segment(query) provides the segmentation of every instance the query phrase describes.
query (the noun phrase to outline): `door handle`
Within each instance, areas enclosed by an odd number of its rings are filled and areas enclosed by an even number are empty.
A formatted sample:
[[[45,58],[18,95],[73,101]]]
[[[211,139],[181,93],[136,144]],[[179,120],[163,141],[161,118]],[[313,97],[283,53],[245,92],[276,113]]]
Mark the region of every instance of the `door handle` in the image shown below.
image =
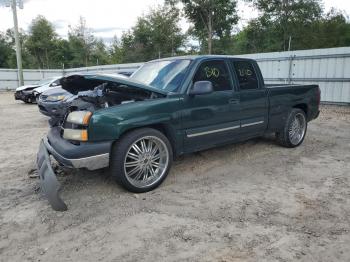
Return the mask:
[[[239,104],[240,103],[239,99],[231,98],[230,100],[229,98],[229,103],[232,104]]]

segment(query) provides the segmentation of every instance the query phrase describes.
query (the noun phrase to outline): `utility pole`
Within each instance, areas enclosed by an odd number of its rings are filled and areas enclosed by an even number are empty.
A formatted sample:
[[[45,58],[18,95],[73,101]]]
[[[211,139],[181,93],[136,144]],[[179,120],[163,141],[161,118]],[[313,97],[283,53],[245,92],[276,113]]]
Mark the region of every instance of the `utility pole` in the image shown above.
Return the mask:
[[[23,78],[22,59],[21,50],[21,46],[19,36],[18,28],[17,9],[17,4],[21,10],[22,8],[23,10],[23,0],[0,0],[0,6],[11,7],[13,15],[14,27],[14,32],[16,48],[16,52],[17,66],[18,74],[19,86],[24,85]]]
[[[288,49],[289,52],[291,49],[291,42],[292,38],[293,37],[289,36]]]
[[[23,76],[22,62],[21,47],[19,36],[18,28],[17,11],[17,4],[16,0],[12,0],[11,6],[13,14],[14,26],[15,41],[16,47],[16,51],[17,65],[19,84],[20,86],[24,85]],[[23,1],[22,4],[23,6]]]

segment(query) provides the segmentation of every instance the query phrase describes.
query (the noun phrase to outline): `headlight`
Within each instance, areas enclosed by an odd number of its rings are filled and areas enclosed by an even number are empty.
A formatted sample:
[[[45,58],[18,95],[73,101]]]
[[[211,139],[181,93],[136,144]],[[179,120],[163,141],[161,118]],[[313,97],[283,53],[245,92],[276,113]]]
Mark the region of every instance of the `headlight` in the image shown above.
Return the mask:
[[[88,140],[88,136],[87,131],[86,129],[64,129],[63,136],[64,139],[71,140],[82,141],[86,141]]]
[[[89,111],[72,111],[67,117],[66,122],[70,123],[70,124],[80,125],[80,127],[74,129],[74,125],[70,128],[65,128],[63,134],[63,138],[69,140],[83,141],[87,141],[88,139],[87,124],[88,126],[92,113]]]
[[[65,96],[63,95],[60,95],[56,96],[47,96],[47,98],[45,100],[49,102],[55,102],[60,101],[65,99]]]
[[[80,125],[88,125],[89,122],[92,115],[93,114],[89,111],[72,111],[68,116],[66,120],[67,122]]]

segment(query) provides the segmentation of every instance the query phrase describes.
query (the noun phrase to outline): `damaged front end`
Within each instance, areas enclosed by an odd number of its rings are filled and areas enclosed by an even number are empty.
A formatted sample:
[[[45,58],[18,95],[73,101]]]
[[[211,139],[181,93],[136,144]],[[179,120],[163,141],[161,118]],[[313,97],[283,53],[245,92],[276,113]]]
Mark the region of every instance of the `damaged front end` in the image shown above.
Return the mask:
[[[44,143],[45,140],[42,140],[39,147],[39,151],[37,155],[37,163],[38,173],[40,178],[41,184],[41,189],[44,195],[48,200],[52,208],[56,211],[66,211],[68,206],[64,203],[59,194],[61,189],[61,186],[51,165],[50,157],[47,149]]]
[[[61,186],[51,165],[50,155],[61,165],[70,168],[94,170],[109,167],[109,161],[111,148],[114,140],[100,141],[90,141],[88,132],[91,125],[90,121],[95,111],[105,108],[120,106],[126,103],[130,103],[166,97],[166,94],[161,91],[154,90],[150,87],[119,78],[102,75],[83,76],[79,75],[74,75],[61,79],[62,88],[74,95],[74,97],[65,110],[61,117],[56,119],[47,136],[41,142],[37,158],[37,163],[41,184],[42,191],[54,210],[59,211],[64,211],[68,208],[59,195]]]
[[[49,121],[50,126],[59,126],[63,125],[64,120],[70,112],[80,110],[86,110],[93,112],[99,109],[135,102],[164,97],[168,94],[167,93],[152,87],[135,82],[129,79],[111,75],[95,74],[82,75],[76,74],[61,79],[61,87],[73,95],[72,97],[59,107],[55,115],[52,115]]]
[[[34,93],[34,89],[38,86],[34,86],[36,87],[31,87],[21,90],[16,91],[14,94],[15,100],[22,100],[22,101],[27,103],[31,103],[35,102],[36,98]]]

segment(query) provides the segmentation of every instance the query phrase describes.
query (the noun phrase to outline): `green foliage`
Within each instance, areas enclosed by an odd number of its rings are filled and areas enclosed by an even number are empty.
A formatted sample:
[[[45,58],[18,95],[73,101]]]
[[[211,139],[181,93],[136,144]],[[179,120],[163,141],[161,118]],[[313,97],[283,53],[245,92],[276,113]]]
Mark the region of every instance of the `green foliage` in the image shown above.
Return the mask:
[[[86,26],[86,20],[81,16],[78,23],[75,27],[70,27],[70,30],[68,34],[69,45],[72,57],[71,64],[72,67],[79,67],[84,66],[97,65],[96,64],[93,58],[93,54],[95,46],[96,46],[97,40],[93,35],[91,29]]]
[[[111,45],[110,50],[109,48],[110,58],[110,62],[113,64],[117,64],[122,62],[124,54],[123,49],[121,46],[121,41],[115,36]]]
[[[20,30],[19,33],[19,37],[22,49],[22,63],[24,68],[37,68],[35,65],[35,58],[31,55],[26,47],[27,39],[28,41],[28,36],[24,31]],[[9,66],[9,68],[16,68],[17,66],[16,58],[15,45],[15,41],[14,32],[12,29],[8,29],[5,34],[5,40],[11,48],[12,49],[11,53],[8,57],[7,63]]]
[[[161,57],[173,56],[180,52],[180,47],[184,45],[185,36],[181,31],[181,29],[178,24],[179,20],[179,10],[175,8],[170,8],[169,5],[150,10],[149,14],[139,17],[135,26],[131,30],[126,32],[122,35],[120,43],[115,46],[116,48],[114,54],[119,54],[120,61],[125,62],[134,62],[145,61]]]
[[[349,46],[349,34],[350,25],[346,20],[344,15],[334,10],[327,14],[323,14],[319,0],[291,0],[287,1],[279,0],[252,0],[253,4],[260,12],[260,16],[256,19],[251,20],[245,28],[235,36],[233,42],[235,47],[233,51],[238,54],[277,51],[284,51],[289,49],[289,38],[291,41],[290,49],[294,50],[318,48],[325,48],[341,46]]]
[[[189,30],[191,34],[199,39],[202,45],[201,47],[202,53],[206,48],[211,55],[213,49],[212,46],[213,39],[224,39],[230,36],[233,25],[237,24],[238,18],[236,11],[236,7],[237,3],[236,0],[178,0],[180,1],[172,0],[168,0],[167,3],[174,6],[177,2],[181,2],[183,5],[183,9],[185,16],[194,26]]]
[[[313,41],[309,48],[325,48],[346,46],[350,46],[350,23],[346,19],[345,15],[340,12],[333,9],[328,13],[313,26],[312,35]]]
[[[0,68],[7,68],[11,67],[10,62],[10,60],[14,53],[14,49],[13,51],[11,44],[7,41],[5,34],[1,33],[0,34]]]
[[[51,58],[52,54],[55,50],[55,46],[54,44],[57,38],[57,35],[53,26],[44,16],[39,16],[33,20],[31,24],[29,29],[30,33],[25,45],[30,54],[35,58],[35,62],[37,67],[42,68],[49,68],[54,64]]]
[[[70,47],[70,42],[64,39],[59,38],[54,41],[53,45],[54,49],[54,52],[52,52],[52,60],[54,64],[54,68],[63,68],[72,67],[73,56]]]
[[[109,63],[110,61],[110,59],[109,54],[105,45],[102,39],[98,39],[95,43],[92,50],[91,58],[92,62],[96,62],[96,65],[104,65]]]
[[[227,54],[240,54],[289,50],[289,39],[291,39],[291,50],[350,46],[350,22],[344,13],[334,10],[324,14],[320,0],[243,0],[252,4],[259,12],[258,18],[252,20],[239,32],[234,34],[232,29],[238,20],[236,9],[236,0],[165,0],[166,4],[151,10],[137,19],[135,26],[124,32],[120,38],[115,37],[112,43],[107,46],[101,39],[97,39],[93,34],[92,30],[87,27],[85,19],[81,17],[77,25],[69,28],[68,39],[63,39],[58,36],[52,24],[44,16],[39,16],[32,21],[28,35],[20,30],[20,40],[22,48],[23,68],[67,68],[97,65],[146,61],[160,57],[204,53]],[[16,68],[15,40],[13,30],[8,29],[5,33],[0,32],[0,68]],[[182,14],[190,23],[190,29],[185,35],[178,24]],[[199,45],[194,44],[198,39]]]

